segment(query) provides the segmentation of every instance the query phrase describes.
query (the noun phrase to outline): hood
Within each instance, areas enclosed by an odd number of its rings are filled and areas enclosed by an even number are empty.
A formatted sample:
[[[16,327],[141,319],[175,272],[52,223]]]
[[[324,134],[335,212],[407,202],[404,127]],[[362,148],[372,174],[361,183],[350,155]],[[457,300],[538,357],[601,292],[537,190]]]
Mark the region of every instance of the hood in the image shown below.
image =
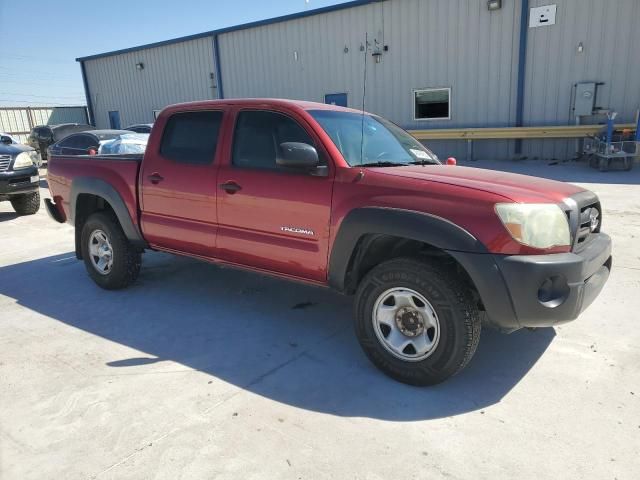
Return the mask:
[[[35,150],[31,147],[26,145],[18,144],[14,144],[8,145],[0,143],[0,155],[8,155],[15,156],[22,152],[31,151]]]
[[[442,165],[427,165],[425,166],[415,166],[384,168],[375,168],[376,173],[396,177],[442,183],[483,191],[499,195],[516,202],[527,202],[558,203],[567,197],[585,190],[572,184],[537,177],[479,168]]]

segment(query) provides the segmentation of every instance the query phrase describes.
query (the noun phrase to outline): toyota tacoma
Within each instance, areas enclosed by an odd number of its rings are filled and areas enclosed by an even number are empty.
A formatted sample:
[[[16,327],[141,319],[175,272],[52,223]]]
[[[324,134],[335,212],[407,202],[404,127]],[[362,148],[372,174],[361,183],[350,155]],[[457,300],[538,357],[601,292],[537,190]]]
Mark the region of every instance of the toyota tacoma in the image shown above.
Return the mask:
[[[75,252],[94,281],[105,289],[122,289],[137,279],[144,250],[159,250],[323,286],[354,297],[354,330],[365,353],[378,368],[399,381],[416,385],[433,385],[457,373],[470,361],[478,345],[482,324],[508,332],[527,327],[549,327],[575,319],[597,297],[609,277],[612,262],[610,237],[601,232],[603,216],[600,201],[594,193],[567,183],[495,171],[442,164],[434,154],[404,130],[379,116],[336,106],[288,100],[237,99],[189,103],[165,107],[154,124],[145,155],[51,156],[48,179],[51,197],[45,203],[53,219],[75,225]]]

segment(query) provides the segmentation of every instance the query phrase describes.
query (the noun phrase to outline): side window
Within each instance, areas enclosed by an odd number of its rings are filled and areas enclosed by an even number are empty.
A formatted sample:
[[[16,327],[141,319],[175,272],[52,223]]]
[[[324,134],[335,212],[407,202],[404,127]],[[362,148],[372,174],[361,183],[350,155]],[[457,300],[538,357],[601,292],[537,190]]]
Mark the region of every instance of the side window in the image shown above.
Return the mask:
[[[75,144],[71,146],[80,150],[87,150],[91,147],[97,147],[96,142],[93,138],[87,135],[76,135],[75,138]]]
[[[58,142],[58,146],[60,147],[67,148],[75,148],[77,140],[77,136],[69,136]]]
[[[169,119],[164,130],[160,148],[160,154],[167,158],[180,163],[199,164],[203,165],[212,163],[215,156],[221,124],[224,112],[216,111],[199,111],[173,114]]]
[[[232,162],[235,166],[246,168],[265,169],[275,170],[279,168],[276,164],[276,159],[280,153],[280,144],[287,142],[299,142],[314,145],[313,141],[307,132],[294,120],[289,117],[275,112],[257,111],[242,111],[238,116],[234,138]]]

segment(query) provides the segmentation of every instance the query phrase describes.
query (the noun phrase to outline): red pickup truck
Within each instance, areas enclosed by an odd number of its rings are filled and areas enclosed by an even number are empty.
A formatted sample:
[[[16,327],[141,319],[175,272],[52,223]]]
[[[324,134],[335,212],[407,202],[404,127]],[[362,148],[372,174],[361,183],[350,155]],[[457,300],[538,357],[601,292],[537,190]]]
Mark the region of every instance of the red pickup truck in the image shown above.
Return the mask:
[[[442,164],[435,155],[401,128],[378,116],[335,106],[297,101],[253,99],[197,102],[170,106],[161,112],[152,130],[145,156],[52,156],[49,161],[48,181],[52,198],[45,202],[53,219],[75,225],[75,250],[93,280],[104,289],[121,289],[135,281],[141,266],[141,254],[146,250],[159,250],[325,286],[355,297],[355,332],[366,354],[376,366],[395,379],[418,386],[439,383],[462,369],[476,352],[482,323],[505,331],[554,325],[575,319],[598,295],[608,278],[612,263],[610,238],[602,232],[602,209],[596,194],[573,185],[533,177]]]

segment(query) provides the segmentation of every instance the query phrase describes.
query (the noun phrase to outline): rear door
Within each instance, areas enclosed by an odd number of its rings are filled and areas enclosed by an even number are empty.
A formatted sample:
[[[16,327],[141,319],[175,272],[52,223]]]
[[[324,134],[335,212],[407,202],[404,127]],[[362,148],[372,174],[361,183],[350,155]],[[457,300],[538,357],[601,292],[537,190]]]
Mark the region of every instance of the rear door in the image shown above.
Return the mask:
[[[146,239],[152,246],[207,257],[215,256],[217,225],[216,202],[217,157],[220,151],[218,147],[226,108],[215,109],[174,113],[170,116],[159,121],[156,126],[162,130],[161,140],[150,142],[145,155],[140,175],[141,195],[141,224]]]
[[[321,282],[326,281],[326,272],[333,179],[333,166],[329,164],[326,176],[314,176],[306,171],[290,171],[277,166],[276,159],[280,153],[280,145],[285,142],[299,142],[311,144],[319,151],[321,162],[326,165],[327,156],[316,137],[303,120],[282,112],[244,109],[238,113],[229,158],[225,158],[219,173],[218,211],[220,227],[218,237],[219,257],[226,261]]]

